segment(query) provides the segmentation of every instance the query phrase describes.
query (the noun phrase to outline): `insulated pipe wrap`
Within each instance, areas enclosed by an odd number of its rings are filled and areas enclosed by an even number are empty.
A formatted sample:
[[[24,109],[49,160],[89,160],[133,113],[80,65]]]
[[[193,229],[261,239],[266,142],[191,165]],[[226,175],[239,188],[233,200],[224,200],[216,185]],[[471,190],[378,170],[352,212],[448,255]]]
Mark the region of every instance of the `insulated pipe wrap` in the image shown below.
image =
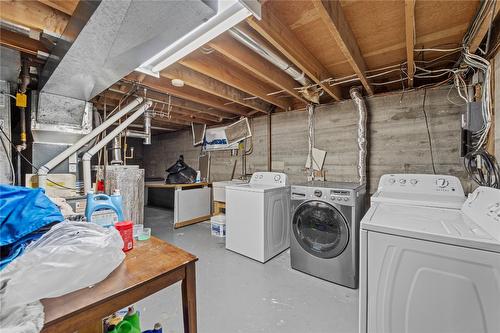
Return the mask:
[[[353,87],[350,90],[350,95],[355,105],[358,112],[358,146],[359,150],[358,157],[358,170],[359,180],[360,184],[366,184],[366,170],[367,148],[366,132],[367,122],[367,108],[359,88]]]

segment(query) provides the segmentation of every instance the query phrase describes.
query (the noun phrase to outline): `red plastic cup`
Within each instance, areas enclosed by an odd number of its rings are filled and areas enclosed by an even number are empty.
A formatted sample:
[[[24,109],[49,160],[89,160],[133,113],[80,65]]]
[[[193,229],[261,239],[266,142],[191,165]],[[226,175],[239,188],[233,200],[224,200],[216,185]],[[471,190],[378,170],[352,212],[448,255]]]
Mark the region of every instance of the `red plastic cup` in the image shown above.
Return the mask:
[[[123,222],[118,222],[114,224],[115,228],[117,229],[121,236],[123,240],[124,244],[123,251],[126,252],[132,249],[133,247],[133,222],[131,221],[121,221]]]

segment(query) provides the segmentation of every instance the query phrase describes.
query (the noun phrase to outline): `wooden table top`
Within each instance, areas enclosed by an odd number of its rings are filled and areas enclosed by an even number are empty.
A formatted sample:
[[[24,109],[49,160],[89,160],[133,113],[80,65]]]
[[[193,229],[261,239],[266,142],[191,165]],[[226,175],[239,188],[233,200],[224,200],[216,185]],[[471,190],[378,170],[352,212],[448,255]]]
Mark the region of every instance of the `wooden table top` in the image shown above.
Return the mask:
[[[212,184],[208,182],[204,182],[185,184],[165,184],[164,182],[160,181],[155,181],[153,182],[145,182],[145,187],[150,188],[163,188],[168,189],[183,188],[198,187],[209,186]]]
[[[154,237],[147,241],[139,241],[134,244],[134,248],[126,253],[126,257],[120,266],[117,267],[107,278],[90,288],[85,288],[60,297],[44,299],[42,301],[45,313],[45,321],[46,325],[54,321],[58,321],[70,316],[78,312],[84,311],[98,304],[112,300],[116,296],[129,292],[134,289],[140,288],[143,283],[165,276],[189,263],[197,260],[197,257],[181,249]]]

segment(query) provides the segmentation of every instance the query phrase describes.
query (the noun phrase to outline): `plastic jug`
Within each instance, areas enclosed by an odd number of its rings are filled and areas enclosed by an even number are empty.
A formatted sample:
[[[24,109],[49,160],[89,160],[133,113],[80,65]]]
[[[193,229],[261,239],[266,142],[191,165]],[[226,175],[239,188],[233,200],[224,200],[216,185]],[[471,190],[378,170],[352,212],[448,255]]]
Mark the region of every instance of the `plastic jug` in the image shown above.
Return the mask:
[[[88,192],[87,197],[86,207],[85,214],[87,221],[91,221],[92,215],[95,212],[101,210],[112,210],[116,213],[118,217],[118,221],[123,221],[124,219],[122,208],[122,198],[120,194],[119,190],[115,190],[113,195],[109,196],[104,194],[95,194],[91,191]],[[113,225],[111,222],[109,225]]]

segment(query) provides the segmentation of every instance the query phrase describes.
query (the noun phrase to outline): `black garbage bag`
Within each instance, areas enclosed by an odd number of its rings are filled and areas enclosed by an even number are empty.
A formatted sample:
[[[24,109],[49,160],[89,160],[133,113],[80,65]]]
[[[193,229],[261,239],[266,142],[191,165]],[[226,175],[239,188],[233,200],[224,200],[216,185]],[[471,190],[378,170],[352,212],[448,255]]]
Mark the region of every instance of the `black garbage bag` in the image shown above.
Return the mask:
[[[165,171],[169,173],[168,174],[165,183],[170,184],[185,184],[194,183],[196,180],[196,176],[197,174],[195,170],[187,165],[184,161],[183,155],[180,155],[178,160],[170,167]]]

